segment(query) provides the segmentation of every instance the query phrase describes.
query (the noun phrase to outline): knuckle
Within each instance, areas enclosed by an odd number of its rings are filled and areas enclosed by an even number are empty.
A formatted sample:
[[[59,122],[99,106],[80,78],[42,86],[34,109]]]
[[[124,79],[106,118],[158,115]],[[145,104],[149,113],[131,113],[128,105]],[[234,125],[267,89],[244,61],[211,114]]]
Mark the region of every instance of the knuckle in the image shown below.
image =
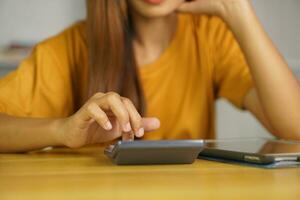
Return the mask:
[[[115,99],[119,99],[120,97],[120,95],[114,92],[109,92],[105,95],[107,95],[107,98],[114,100]]]
[[[96,98],[98,98],[104,95],[102,94],[104,93],[98,92],[96,93],[91,97]]]
[[[124,103],[128,105],[133,103],[132,102],[129,98],[124,97],[123,100]]]
[[[105,113],[99,112],[98,113],[96,109],[95,111],[95,106],[96,106],[98,105],[94,103],[90,103],[92,104],[87,105],[86,109],[90,114],[94,118],[101,121],[107,121],[108,119]]]
[[[94,103],[91,103],[86,106],[86,110],[91,113],[93,112],[94,108]]]

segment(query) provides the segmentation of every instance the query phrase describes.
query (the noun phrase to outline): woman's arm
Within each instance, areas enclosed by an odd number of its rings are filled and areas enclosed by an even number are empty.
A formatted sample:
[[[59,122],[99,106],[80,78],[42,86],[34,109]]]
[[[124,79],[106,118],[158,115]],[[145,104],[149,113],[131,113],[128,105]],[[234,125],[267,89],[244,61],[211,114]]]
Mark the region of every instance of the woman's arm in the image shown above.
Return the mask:
[[[0,114],[0,152],[21,152],[31,150],[38,149],[49,146],[58,146],[63,144],[60,141],[58,136],[60,123],[58,119],[40,119],[20,118],[9,116],[4,114]]]
[[[4,114],[0,114],[0,152],[21,152],[38,149],[49,146],[66,146],[72,148],[76,148],[91,144],[107,142],[111,141],[123,135],[123,139],[133,139],[134,135],[137,137],[142,137],[145,131],[151,131],[159,128],[160,124],[158,119],[154,118],[142,118],[131,101],[127,98],[121,97],[115,93],[111,92],[109,93],[97,93],[92,97],[73,115],[67,118],[57,119],[44,119],[22,118],[13,117]]]
[[[240,11],[236,11],[237,15],[228,18],[227,22],[234,33],[244,53],[252,74],[255,85],[255,90],[247,94],[244,101],[244,106],[257,116],[257,118],[270,126],[272,133],[281,138],[300,139],[300,129],[299,125],[300,119],[300,88],[299,83],[294,75],[281,55],[265,32],[262,26],[256,16],[250,4],[241,5]],[[253,112],[256,107],[261,107],[262,113],[261,111]],[[268,120],[261,120],[265,118]]]
[[[179,11],[187,12],[213,14],[220,16],[226,22],[233,32],[243,52],[248,63],[254,80],[255,88],[246,95],[244,102],[245,107],[251,111],[273,134],[281,138],[300,139],[300,129],[299,125],[300,119],[300,85],[296,78],[289,68],[286,62],[267,35],[259,21],[249,1],[243,0],[196,0],[191,2],[183,4],[179,9]]]

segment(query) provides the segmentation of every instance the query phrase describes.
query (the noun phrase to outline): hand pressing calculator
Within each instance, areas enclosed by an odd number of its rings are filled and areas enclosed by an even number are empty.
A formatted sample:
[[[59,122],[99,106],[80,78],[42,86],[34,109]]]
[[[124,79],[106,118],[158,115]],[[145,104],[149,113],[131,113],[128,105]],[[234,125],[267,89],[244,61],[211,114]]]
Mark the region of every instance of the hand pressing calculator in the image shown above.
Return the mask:
[[[118,141],[115,145],[111,145],[105,149],[104,153],[117,165],[133,165],[166,164],[189,164],[193,163],[198,156],[200,152],[203,148],[204,144],[203,140],[159,140],[155,141]]]

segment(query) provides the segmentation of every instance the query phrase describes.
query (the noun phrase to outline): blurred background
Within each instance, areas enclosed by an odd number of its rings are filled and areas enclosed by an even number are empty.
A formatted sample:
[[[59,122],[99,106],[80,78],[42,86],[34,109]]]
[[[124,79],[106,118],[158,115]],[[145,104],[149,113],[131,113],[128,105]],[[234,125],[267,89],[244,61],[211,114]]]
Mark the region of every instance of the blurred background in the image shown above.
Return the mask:
[[[20,61],[29,53],[32,46],[42,40],[56,34],[77,21],[85,18],[85,0],[28,0],[24,1],[16,0],[0,0],[0,77],[15,69]],[[267,31],[287,60],[292,69],[300,79],[300,0],[252,0],[258,15]],[[240,137],[254,137],[258,136],[265,137],[271,137],[266,131],[251,115],[246,112],[242,112],[237,110],[224,100],[220,100],[217,104],[217,132],[219,138]]]

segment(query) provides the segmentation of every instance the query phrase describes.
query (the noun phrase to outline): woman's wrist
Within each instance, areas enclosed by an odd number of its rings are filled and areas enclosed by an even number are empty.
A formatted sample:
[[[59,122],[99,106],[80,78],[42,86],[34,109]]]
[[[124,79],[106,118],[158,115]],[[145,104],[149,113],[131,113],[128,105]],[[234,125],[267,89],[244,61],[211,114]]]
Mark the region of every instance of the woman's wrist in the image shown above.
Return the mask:
[[[221,2],[230,2],[228,3],[224,3],[220,12],[220,16],[229,27],[231,31],[232,31],[240,45],[241,45],[246,41],[248,36],[250,32],[257,30],[256,28],[260,25],[254,10],[251,4],[248,0],[238,0],[226,1],[227,0]]]
[[[64,129],[66,120],[67,119],[61,118],[57,119],[54,119],[49,125],[50,134],[53,142],[54,146],[65,146],[64,136],[65,128]]]
[[[250,21],[253,16],[254,12],[254,11],[251,4],[248,0],[223,0],[219,2],[218,9],[218,14],[228,25],[234,32],[238,32],[238,28],[239,29],[246,23]]]

